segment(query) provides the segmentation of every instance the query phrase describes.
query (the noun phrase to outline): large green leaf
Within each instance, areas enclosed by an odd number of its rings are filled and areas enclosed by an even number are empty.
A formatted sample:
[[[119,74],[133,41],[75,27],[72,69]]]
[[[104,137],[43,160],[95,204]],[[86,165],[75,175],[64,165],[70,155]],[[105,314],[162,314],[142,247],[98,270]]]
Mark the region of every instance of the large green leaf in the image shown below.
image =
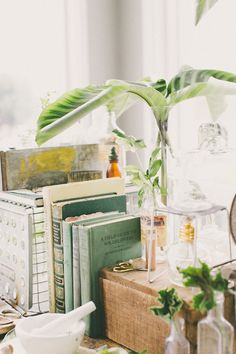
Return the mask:
[[[63,131],[93,110],[103,105],[107,106],[109,111],[113,111],[118,116],[132,104],[139,99],[143,100],[151,107],[158,123],[165,115],[166,105],[167,105],[165,97],[158,91],[151,87],[141,83],[130,83],[119,80],[112,80],[112,81],[102,86],[90,86],[83,89],[76,89],[67,93],[46,108],[41,114],[38,119],[38,129],[36,138],[36,142],[40,145]]]
[[[232,73],[218,70],[209,70],[211,69],[198,70],[188,67],[183,69],[178,73],[178,74],[171,79],[168,85],[167,92],[167,96],[176,91],[184,89],[185,87],[193,85],[197,83],[206,82],[211,78],[213,78],[224,81],[236,83],[236,75]]]
[[[166,114],[166,110],[168,110],[167,102],[163,94],[160,92],[164,90],[165,83],[164,85],[163,81],[165,80],[160,80],[159,87],[157,83],[152,83],[147,81],[129,82],[124,81],[120,80],[111,80],[106,83],[113,87],[117,85],[121,86],[126,88],[126,92],[124,92],[122,96],[116,97],[107,104],[109,111],[114,111],[118,117],[122,113],[134,103],[138,100],[142,99],[150,106],[154,114],[157,121],[165,120]]]
[[[173,93],[168,96],[167,100],[170,105],[174,105],[181,102],[195,97],[202,96],[206,97],[206,98],[212,118],[216,121],[224,111],[226,107],[226,103],[225,98],[226,95],[236,95],[236,86],[228,85],[222,85],[216,84],[216,80],[213,82],[203,82],[194,84],[183,89],[178,91],[174,91]]]
[[[116,87],[104,86],[90,86],[83,89],[76,89],[67,93],[51,104],[43,110],[38,119],[38,128],[36,138],[36,142],[40,145],[63,131],[93,110],[107,103],[114,97],[120,95],[124,91],[124,87],[114,86]]]
[[[213,7],[213,5],[219,0],[197,0],[196,12],[195,21],[195,25],[197,25],[202,17],[209,9]]]

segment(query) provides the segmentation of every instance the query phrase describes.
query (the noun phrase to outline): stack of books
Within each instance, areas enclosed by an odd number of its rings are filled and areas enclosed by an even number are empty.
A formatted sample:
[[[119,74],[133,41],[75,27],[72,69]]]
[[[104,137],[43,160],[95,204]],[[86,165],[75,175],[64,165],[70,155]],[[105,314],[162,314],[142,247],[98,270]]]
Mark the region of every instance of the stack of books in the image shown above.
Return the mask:
[[[48,255],[49,297],[50,311],[63,313],[71,310],[91,300],[95,303],[97,310],[87,318],[86,333],[92,337],[98,337],[104,334],[103,312],[102,299],[99,284],[99,273],[101,268],[141,256],[140,218],[126,213],[127,204],[125,191],[124,180],[120,178],[110,178],[44,187],[42,191],[44,203],[45,223],[45,231]]]

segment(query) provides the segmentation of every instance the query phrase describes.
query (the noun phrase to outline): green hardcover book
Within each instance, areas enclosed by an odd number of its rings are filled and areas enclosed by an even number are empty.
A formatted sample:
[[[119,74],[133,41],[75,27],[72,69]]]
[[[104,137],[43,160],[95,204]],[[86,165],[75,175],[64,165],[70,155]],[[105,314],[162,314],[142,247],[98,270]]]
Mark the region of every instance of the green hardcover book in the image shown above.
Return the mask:
[[[119,195],[111,194],[113,195],[97,196],[98,197],[83,198],[75,200],[70,200],[58,202],[52,204],[52,221],[53,243],[54,271],[55,297],[55,307],[56,312],[63,313],[65,312],[64,269],[63,235],[63,230],[62,223],[64,219],[70,216],[78,216],[84,214],[89,214],[100,211],[103,212],[115,211],[126,212],[126,195]]]
[[[105,221],[105,222],[87,225],[80,225],[79,230],[80,269],[81,285],[81,303],[83,304],[93,300],[96,306],[96,311],[86,318],[86,334],[92,337],[99,337],[104,335],[104,319],[102,302],[99,284],[99,273],[101,268],[118,263],[118,262],[141,257],[140,217],[126,215],[119,219]]]
[[[64,262],[64,280],[65,302],[65,312],[68,312],[80,306],[80,292],[79,259],[78,237],[76,225],[83,224],[89,222],[101,221],[109,219],[109,218],[121,216],[121,212],[116,211],[115,211],[105,213],[99,212],[85,215],[78,217],[76,221],[74,216],[74,220],[69,221],[63,220],[63,240]],[[72,233],[72,226],[75,227]],[[75,237],[72,236],[75,235]]]

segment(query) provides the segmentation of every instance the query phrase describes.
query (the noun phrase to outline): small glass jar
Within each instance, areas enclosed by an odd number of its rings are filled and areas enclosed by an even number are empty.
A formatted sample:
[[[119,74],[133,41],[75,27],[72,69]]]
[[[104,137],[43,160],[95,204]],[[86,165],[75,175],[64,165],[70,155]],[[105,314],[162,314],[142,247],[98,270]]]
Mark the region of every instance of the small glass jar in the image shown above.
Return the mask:
[[[232,259],[232,252],[230,235],[228,226],[226,222],[228,215],[226,207],[212,205],[207,201],[191,199],[193,200],[186,200],[176,206],[165,208],[168,215],[168,226],[169,236],[168,259],[170,278],[172,282],[180,286],[182,285],[182,276],[178,270],[190,266],[198,266],[200,260],[206,263],[211,267]],[[219,230],[216,221],[222,220],[223,229]]]
[[[216,306],[211,310],[210,310],[205,318],[198,322],[197,333],[197,338],[198,354],[233,354],[234,329],[232,325],[224,318],[224,312],[223,314],[224,306],[224,297],[223,293],[216,292],[215,294]]]
[[[170,325],[170,335],[166,338],[165,343],[165,354],[190,354],[190,345],[188,341],[185,337],[183,333],[181,322],[184,320],[176,316],[175,318],[171,320]]]

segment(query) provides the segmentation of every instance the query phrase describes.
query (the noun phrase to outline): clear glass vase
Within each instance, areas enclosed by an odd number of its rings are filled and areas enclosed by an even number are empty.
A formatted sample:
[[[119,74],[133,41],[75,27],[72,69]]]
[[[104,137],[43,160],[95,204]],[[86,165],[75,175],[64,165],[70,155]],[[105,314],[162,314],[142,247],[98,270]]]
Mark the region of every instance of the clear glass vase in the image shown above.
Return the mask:
[[[197,338],[198,354],[233,354],[233,350],[234,332],[233,326],[224,318],[223,309],[224,311],[224,295],[221,293],[215,293],[216,302],[216,306],[208,312],[207,316],[203,320],[199,321],[197,331]]]
[[[169,337],[166,338],[165,343],[165,354],[190,354],[190,345],[188,341],[185,337],[183,333],[182,326],[183,328],[181,321],[184,321],[178,317],[176,317],[171,321],[170,326],[170,333]]]

